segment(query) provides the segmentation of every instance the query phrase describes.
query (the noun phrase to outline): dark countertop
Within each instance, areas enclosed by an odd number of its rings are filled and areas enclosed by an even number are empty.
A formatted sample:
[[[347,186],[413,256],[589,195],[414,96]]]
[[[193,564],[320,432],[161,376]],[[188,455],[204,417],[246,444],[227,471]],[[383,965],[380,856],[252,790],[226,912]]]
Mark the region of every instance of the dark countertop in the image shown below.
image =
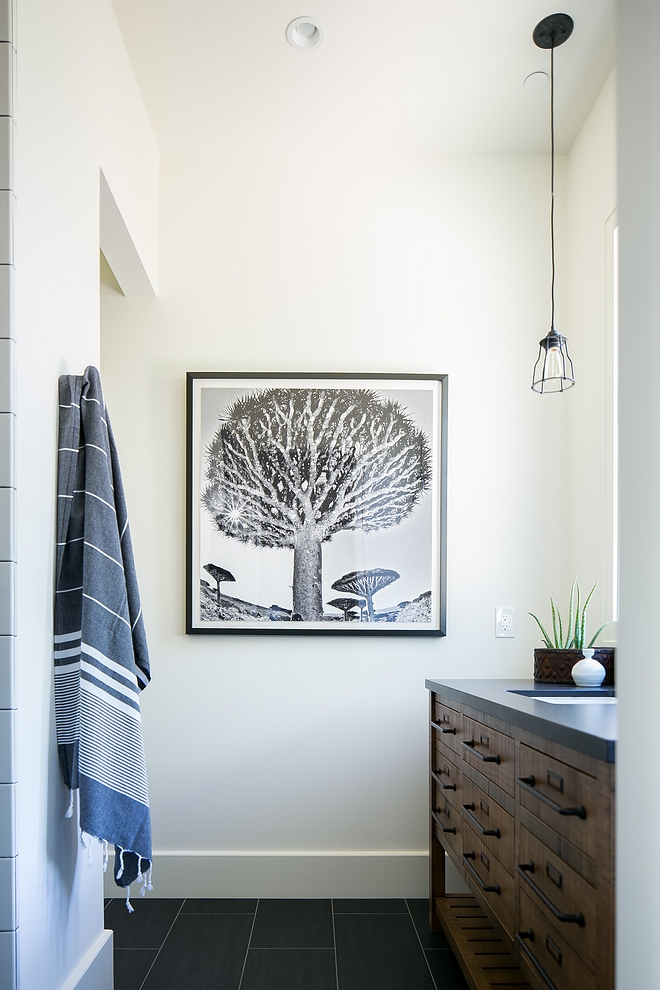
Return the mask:
[[[571,685],[534,684],[533,680],[471,679],[442,681],[429,679],[425,681],[427,688],[454,700],[471,706],[486,713],[605,762],[614,762],[617,733],[617,704],[552,704],[509,692],[513,690],[530,690],[536,687],[555,692],[564,692],[573,690]],[[608,689],[598,689],[606,696]]]

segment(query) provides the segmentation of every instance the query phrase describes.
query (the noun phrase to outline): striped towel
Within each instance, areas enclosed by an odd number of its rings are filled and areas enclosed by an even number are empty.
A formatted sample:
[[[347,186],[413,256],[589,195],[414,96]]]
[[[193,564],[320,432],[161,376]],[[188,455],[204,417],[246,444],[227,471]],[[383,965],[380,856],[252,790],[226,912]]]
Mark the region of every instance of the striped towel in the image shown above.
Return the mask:
[[[55,706],[58,749],[63,778],[72,795],[78,788],[81,832],[115,845],[115,882],[128,889],[135,879],[146,876],[152,860],[150,816],[139,695],[150,679],[149,660],[131,544],[125,499],[115,443],[103,398],[99,372],[90,366],[83,376],[62,376],[59,380],[60,410],[58,481],[57,570],[54,624]]]

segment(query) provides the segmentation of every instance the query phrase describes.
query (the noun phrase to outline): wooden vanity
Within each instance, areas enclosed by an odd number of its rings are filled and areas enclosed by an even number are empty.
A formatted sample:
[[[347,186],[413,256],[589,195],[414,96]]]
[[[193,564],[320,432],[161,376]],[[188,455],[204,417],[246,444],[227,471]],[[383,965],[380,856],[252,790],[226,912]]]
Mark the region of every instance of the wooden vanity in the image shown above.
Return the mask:
[[[524,694],[536,688],[532,681],[426,681],[430,694],[430,909],[432,929],[443,928],[472,990],[528,986],[538,990],[614,990],[614,757],[616,730],[616,705],[606,701],[609,692],[601,688],[603,703],[554,704]],[[474,896],[445,894],[445,852],[462,875]],[[536,685],[555,693],[576,690],[566,686]]]

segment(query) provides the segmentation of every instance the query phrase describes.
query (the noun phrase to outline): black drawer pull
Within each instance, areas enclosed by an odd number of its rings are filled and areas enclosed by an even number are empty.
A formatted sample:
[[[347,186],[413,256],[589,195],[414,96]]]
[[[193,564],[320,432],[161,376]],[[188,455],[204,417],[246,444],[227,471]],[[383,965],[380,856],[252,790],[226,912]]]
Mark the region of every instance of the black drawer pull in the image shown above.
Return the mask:
[[[546,874],[548,878],[557,888],[561,890],[563,886],[563,876],[557,869],[553,867],[551,863],[547,861],[546,866]]]
[[[439,723],[431,720],[431,726],[436,729],[443,733],[456,734],[456,729],[452,727],[448,728],[444,727]]]
[[[515,937],[517,942],[546,985],[551,990],[558,990],[527,945],[525,941],[527,939],[534,942],[534,934],[532,928],[522,932],[516,932]]]
[[[467,741],[462,741],[461,745],[473,752],[481,761],[500,764],[500,755],[490,756],[485,756],[478,751],[475,747],[476,745],[474,739]]]
[[[467,853],[463,853],[462,857],[466,868],[484,892],[493,892],[499,895],[501,894],[501,889],[499,885],[486,885],[468,860],[475,859],[477,855],[473,852],[469,852]]]
[[[471,814],[471,811],[475,810],[475,803],[470,803],[462,806],[466,814],[469,818],[479,829],[482,835],[489,836],[494,836],[500,839],[501,835],[499,828],[491,829],[485,829],[474,815]]]
[[[441,780],[438,772],[432,771],[431,770],[431,774],[434,779],[443,789],[456,790],[456,784],[451,784],[453,783],[446,784]]]
[[[558,965],[562,967],[562,961],[563,957],[561,949],[557,945],[550,937],[550,936],[546,934],[546,949]]]
[[[582,819],[586,819],[586,811],[583,806],[571,807],[563,807],[546,796],[535,788],[536,781],[533,775],[518,779],[518,784],[529,793],[533,793],[536,797],[560,815],[569,816],[576,816]]]
[[[431,810],[431,814],[433,818],[436,823],[444,833],[456,834],[456,830],[455,827],[445,827],[436,814],[434,810]]]
[[[534,872],[534,866],[533,862],[517,865],[517,872],[527,883],[544,904],[552,913],[556,920],[565,923],[576,923],[579,927],[584,927],[585,923],[585,919],[581,912],[574,914],[565,914],[559,911],[556,907],[530,877],[529,874]]]

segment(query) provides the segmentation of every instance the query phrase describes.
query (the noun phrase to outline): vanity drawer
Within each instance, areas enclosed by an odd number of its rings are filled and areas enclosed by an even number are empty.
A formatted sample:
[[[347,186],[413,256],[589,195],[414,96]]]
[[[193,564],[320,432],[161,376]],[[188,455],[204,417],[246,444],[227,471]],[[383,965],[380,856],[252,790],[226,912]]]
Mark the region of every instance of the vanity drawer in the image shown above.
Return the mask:
[[[520,902],[520,928],[517,940],[521,948],[521,957],[526,959],[534,972],[540,976],[544,984],[548,982],[558,990],[596,990],[596,980],[594,975],[586,966],[570,946],[564,937],[545,917],[525,892],[521,889]]]
[[[463,716],[457,711],[443,703],[436,695],[433,705],[433,714],[431,724],[433,736],[460,757],[461,749],[460,742],[463,737]]]
[[[452,850],[460,861],[462,850],[462,831],[463,825],[461,819],[460,812],[444,799],[440,798],[439,803],[435,803],[431,813],[434,829],[437,837],[441,843]]]
[[[440,694],[434,693],[433,698],[434,711],[433,718],[437,720],[440,718],[444,710],[450,710],[456,714],[460,715],[460,705],[458,702],[454,702],[448,698]]]
[[[464,819],[463,824],[463,847],[461,862],[468,876],[472,889],[480,894],[510,937],[514,938],[514,914],[515,882],[494,855],[466,824]]]
[[[514,796],[514,740],[509,736],[465,716],[464,734],[460,741],[462,756],[468,763],[510,795]]]
[[[462,800],[463,775],[454,762],[448,758],[446,754],[436,749],[433,780],[434,795],[440,795],[451,803],[460,815]]]
[[[550,923],[554,925],[590,969],[594,971],[596,963],[596,890],[537,838],[521,825],[519,829],[519,864],[520,888],[526,892]],[[564,915],[564,920],[557,919],[557,915]],[[578,922],[581,915],[582,923]]]
[[[515,877],[514,848],[514,819],[502,807],[466,776],[463,776],[461,806],[463,815],[472,831],[479,837],[487,848],[492,851],[499,861],[511,875]]]
[[[550,757],[521,743],[518,785],[519,803],[592,858],[596,858],[597,820],[598,806],[596,780],[587,774]],[[601,808],[601,814],[607,816],[607,809]]]

